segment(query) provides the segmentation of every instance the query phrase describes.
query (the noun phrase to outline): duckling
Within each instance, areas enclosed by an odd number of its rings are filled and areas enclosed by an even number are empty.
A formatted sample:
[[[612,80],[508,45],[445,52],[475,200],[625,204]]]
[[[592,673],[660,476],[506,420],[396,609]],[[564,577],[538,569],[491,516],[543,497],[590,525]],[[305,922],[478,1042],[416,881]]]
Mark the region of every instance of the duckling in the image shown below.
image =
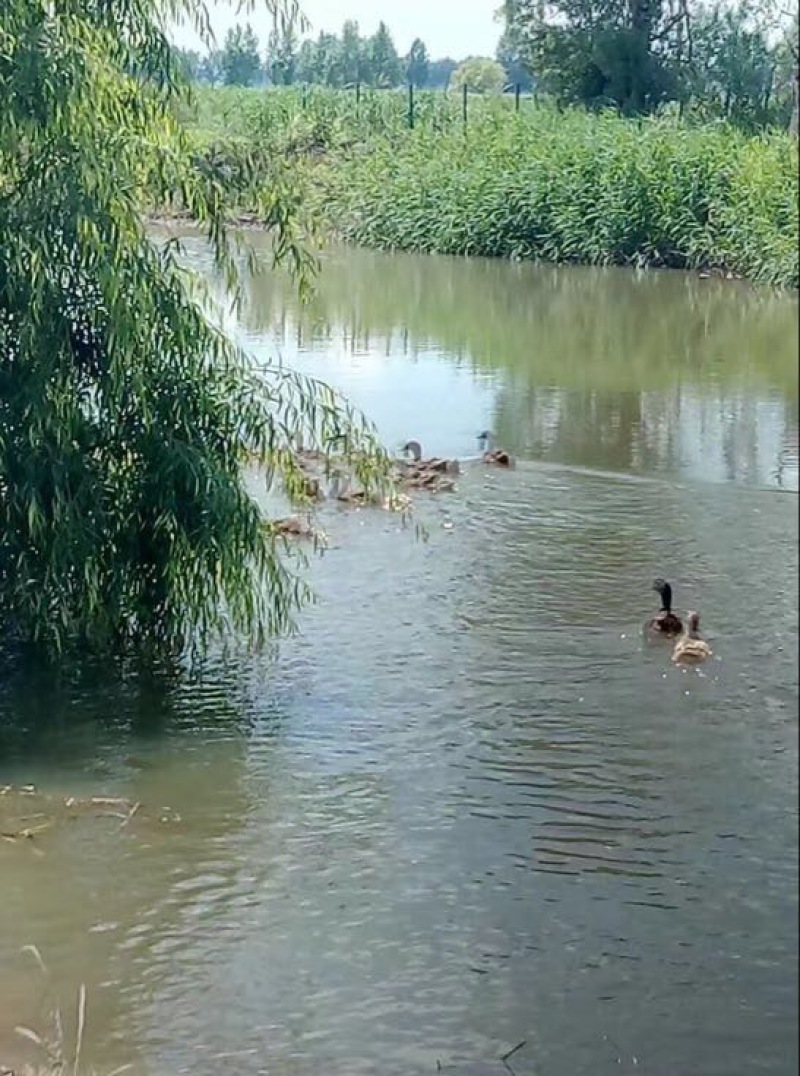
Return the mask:
[[[324,495],[319,478],[305,473],[297,480],[299,500],[320,500],[324,499]]]
[[[677,663],[698,664],[712,656],[713,652],[707,642],[700,636],[699,631],[700,616],[698,612],[692,611],[687,614],[686,627],[683,634],[676,643],[672,655],[672,661]]]
[[[287,536],[298,537],[314,537],[315,533],[314,529],[308,521],[296,516],[291,516],[271,521],[271,527],[276,533]]]
[[[331,496],[340,503],[358,507],[369,505],[381,505],[381,499],[374,493],[368,494],[364,489],[352,488],[350,476],[339,472],[334,472],[330,488]]]
[[[652,583],[652,589],[660,594],[662,606],[658,614],[646,622],[645,627],[646,632],[652,635],[666,637],[673,637],[681,634],[683,630],[683,624],[680,618],[672,610],[672,588],[665,580],[658,578]]]
[[[402,447],[402,452],[411,455],[412,459],[411,463],[406,463],[405,468],[412,473],[427,471],[445,474],[460,474],[460,466],[457,459],[431,458],[423,459],[421,444],[415,440],[410,440]]]
[[[437,471],[427,471],[408,472],[402,480],[403,487],[407,489],[417,489],[435,493],[442,492],[451,492],[455,490],[455,480]]]
[[[324,462],[326,457],[324,452],[318,448],[310,448],[305,445],[302,435],[298,435],[295,439],[295,456],[300,466],[307,466]]]
[[[493,448],[494,436],[491,431],[485,430],[478,436],[479,447],[482,453],[482,459],[484,463],[506,467],[511,467],[515,466],[515,460],[509,453],[504,450]]]

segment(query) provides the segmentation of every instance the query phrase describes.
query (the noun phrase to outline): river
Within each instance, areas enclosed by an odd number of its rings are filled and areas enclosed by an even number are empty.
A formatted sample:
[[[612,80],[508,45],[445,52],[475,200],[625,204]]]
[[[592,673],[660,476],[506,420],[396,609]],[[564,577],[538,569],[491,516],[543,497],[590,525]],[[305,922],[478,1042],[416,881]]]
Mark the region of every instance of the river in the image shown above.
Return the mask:
[[[82,1057],[100,1076],[123,1063],[136,1075],[421,1076],[443,1065],[496,1059],[525,1039],[510,1061],[516,1075],[787,1076],[797,1070],[798,299],[732,282],[678,274],[553,267],[330,250],[314,301],[301,308],[286,280],[273,274],[251,279],[237,332],[257,358],[275,355],[338,386],[371,415],[390,448],[416,436],[428,452],[475,457],[477,432],[487,426],[520,461],[512,472],[467,465],[454,494],[416,498],[427,541],[387,512],[324,507],[320,514],[330,546],[308,569],[320,601],[300,615],[300,632],[273,655],[214,654],[196,671],[117,669],[88,660],[57,672],[7,653],[0,658],[0,787],[0,889],[0,1061],[13,1066],[42,1055],[14,1026],[49,1033],[58,1006],[68,1055],[76,1036],[78,990],[87,991]],[[657,574],[672,581],[679,609],[699,608],[715,657],[700,671],[674,668],[664,647],[643,645],[640,626],[658,603],[649,586]],[[66,797],[125,797],[126,806],[61,807]],[[203,246],[189,238],[189,260],[205,269]]]

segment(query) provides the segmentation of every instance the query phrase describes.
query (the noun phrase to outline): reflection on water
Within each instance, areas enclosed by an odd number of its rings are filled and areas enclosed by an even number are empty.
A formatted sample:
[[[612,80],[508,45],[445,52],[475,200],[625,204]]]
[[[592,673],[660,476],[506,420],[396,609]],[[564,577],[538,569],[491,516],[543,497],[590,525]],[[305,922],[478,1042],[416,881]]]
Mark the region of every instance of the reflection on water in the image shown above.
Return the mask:
[[[59,675],[9,654],[0,666],[0,784],[34,782],[51,803],[78,794],[120,795],[143,805],[126,826],[109,814],[67,820],[30,840],[0,840],[0,1063],[32,1056],[13,1026],[46,1023],[46,997],[59,997],[71,1036],[77,987],[86,982],[89,997],[86,1059],[101,1069],[129,1061],[142,1076],[274,1073],[280,1076],[415,1076],[436,1071],[436,1061],[492,1059],[526,1038],[513,1063],[518,1075],[599,1076],[621,1072],[783,1076],[797,1065],[797,501],[772,487],[782,429],[796,446],[796,407],[788,330],[797,313],[792,300],[680,277],[570,272],[351,255],[301,320],[275,284],[246,325],[249,341],[265,351],[282,308],[285,347],[307,369],[326,370],[375,414],[389,439],[415,432],[435,451],[474,451],[473,433],[490,421],[524,459],[513,473],[468,467],[455,494],[419,504],[431,538],[424,544],[383,513],[322,509],[332,547],[310,570],[321,601],[302,616],[302,634],[282,645],[279,657],[214,657],[195,675],[84,663]],[[699,606],[716,657],[703,671],[673,669],[663,647],[642,645],[639,627],[654,603],[648,582],[659,572],[674,580],[679,607]],[[50,994],[20,946],[38,944],[50,968]],[[784,455],[783,490],[796,487],[796,447]],[[614,324],[631,353],[631,364],[613,358]],[[671,340],[681,361],[647,364]],[[705,319],[709,347],[685,350]],[[9,799],[0,797],[0,833],[10,824]]]
[[[638,473],[656,472],[798,490],[798,308],[795,296],[669,272],[635,274],[617,269],[572,268],[336,250],[327,256],[315,298],[304,310],[293,297],[290,282],[272,273],[250,281],[244,338],[253,349],[273,356],[277,347],[289,362],[340,384],[376,421],[390,442],[403,442],[423,424],[434,452],[466,454],[475,452],[474,434],[491,422],[501,442],[527,458]]]

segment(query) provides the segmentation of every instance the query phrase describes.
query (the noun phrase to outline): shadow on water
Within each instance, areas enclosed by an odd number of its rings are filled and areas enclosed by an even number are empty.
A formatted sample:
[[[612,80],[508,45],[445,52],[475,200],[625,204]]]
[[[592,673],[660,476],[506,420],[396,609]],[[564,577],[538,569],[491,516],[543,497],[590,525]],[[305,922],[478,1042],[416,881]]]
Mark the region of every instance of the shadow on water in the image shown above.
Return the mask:
[[[0,655],[0,1062],[13,1066],[42,1060],[42,1054],[13,1031],[20,1024],[57,1039],[53,1010],[59,1010],[68,1055],[75,1040],[78,989],[87,988],[89,1021],[83,1049],[106,1069],[131,1063],[134,1072],[145,1072],[141,1042],[152,1035],[149,1014],[152,992],[164,987],[184,938],[192,937],[193,955],[184,958],[174,988],[200,977],[207,957],[204,946],[219,911],[244,898],[238,844],[255,805],[247,771],[247,738],[253,707],[247,693],[264,675],[251,669],[231,680],[231,664],[218,658],[193,669],[88,658],[57,665],[25,650],[6,648]],[[258,709],[263,744],[276,733],[281,714],[270,705]],[[35,944],[48,968],[44,977],[22,947]],[[266,779],[258,788],[261,810],[269,798]]]
[[[223,681],[206,690],[201,669],[192,673],[179,662],[150,662],[133,658],[117,659],[81,654],[66,661],[52,660],[25,646],[7,644],[0,651],[0,758],[5,766],[65,764],[69,758],[79,759],[96,753],[105,745],[133,742],[160,741],[161,736],[193,730],[202,733],[205,724],[218,728],[226,724],[238,730],[243,724],[240,702],[232,688]],[[198,709],[197,698],[204,700]]]

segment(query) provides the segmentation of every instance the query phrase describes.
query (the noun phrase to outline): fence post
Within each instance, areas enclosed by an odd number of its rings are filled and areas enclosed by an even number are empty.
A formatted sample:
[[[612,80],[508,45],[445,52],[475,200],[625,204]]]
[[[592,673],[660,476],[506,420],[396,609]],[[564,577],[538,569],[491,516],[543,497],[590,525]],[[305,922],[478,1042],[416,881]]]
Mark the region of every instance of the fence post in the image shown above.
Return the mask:
[[[306,108],[307,102],[307,90],[308,88],[306,83],[303,83],[302,90],[301,105],[303,110],[307,109]]]
[[[462,88],[462,114],[464,126],[466,130],[468,119],[468,87],[466,82]]]
[[[409,129],[413,129],[415,120],[414,109],[414,87],[413,82],[410,81],[408,87],[408,123]]]
[[[357,81],[355,85],[355,92],[356,112],[358,115],[360,105],[361,95],[361,88],[360,81]]]
[[[521,88],[519,83],[516,83],[515,88],[515,112],[519,113],[520,105],[520,94]]]

